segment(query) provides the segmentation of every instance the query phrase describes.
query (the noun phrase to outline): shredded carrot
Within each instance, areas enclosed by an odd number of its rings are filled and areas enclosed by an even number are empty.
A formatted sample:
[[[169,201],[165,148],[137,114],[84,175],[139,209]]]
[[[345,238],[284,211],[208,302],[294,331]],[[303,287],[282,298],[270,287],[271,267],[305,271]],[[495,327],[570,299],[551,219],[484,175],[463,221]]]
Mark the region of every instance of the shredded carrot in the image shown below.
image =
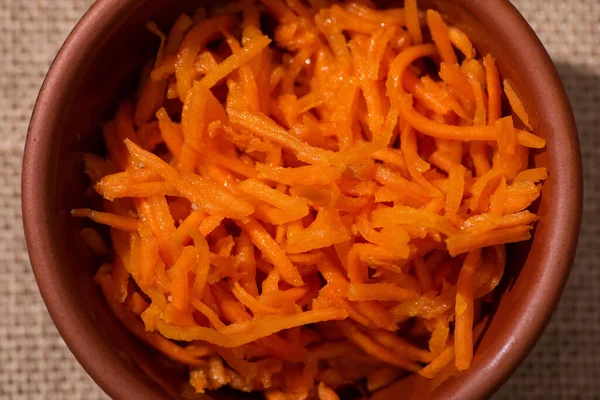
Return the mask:
[[[411,37],[413,44],[421,44],[423,41],[423,37],[421,29],[416,0],[405,0],[406,23],[407,29]]]
[[[509,102],[511,107],[517,116],[530,131],[532,128],[529,121],[529,117],[527,113],[524,105],[508,80],[504,80],[504,91],[507,98]]]
[[[455,311],[456,315],[455,337],[456,367],[462,372],[470,367],[473,357],[474,291],[474,276],[481,263],[481,248],[468,253],[458,278]]]
[[[133,218],[87,209],[75,209],[70,212],[73,217],[87,217],[98,223],[110,226],[114,228],[129,232],[137,232],[139,229],[139,220]]]
[[[286,329],[326,321],[342,320],[347,318],[347,312],[336,309],[318,309],[297,314],[259,317],[254,318],[251,320],[232,323],[219,331],[209,328],[198,326],[182,328],[171,325],[161,320],[157,321],[157,330],[166,338],[179,341],[185,341],[202,340],[226,348],[238,347]]]
[[[426,378],[431,379],[435,378],[447,365],[451,363],[455,356],[455,350],[454,345],[448,345],[432,362],[419,371],[419,374]]]
[[[548,173],[545,167],[535,168],[522,171],[513,179],[513,182],[527,181],[536,183],[542,181],[546,180],[548,177]]]
[[[475,57],[475,50],[467,34],[461,30],[455,27],[449,27],[448,30],[449,38],[453,46],[460,50],[467,59],[471,59]]]
[[[351,284],[348,289],[348,299],[354,301],[376,300],[391,301],[403,301],[418,297],[419,294],[410,290],[406,289],[394,284],[382,283],[377,283],[373,284]]]
[[[435,43],[441,58],[445,63],[452,64],[457,64],[458,62],[457,58],[451,43],[448,29],[441,16],[439,13],[433,10],[427,10],[426,16],[428,25],[432,36],[432,38]]]
[[[284,280],[295,286],[301,286],[303,281],[300,275],[285,253],[269,234],[262,225],[255,220],[250,219],[248,222],[240,223],[240,227],[245,231],[252,240],[256,247],[263,252],[265,256],[269,258],[273,265],[279,272]]]
[[[368,354],[378,359],[391,365],[405,369],[413,372],[418,368],[418,364],[409,360],[399,356],[394,352],[375,342],[365,334],[359,331],[357,327],[350,322],[346,321],[339,321],[338,326],[344,335],[353,343],[364,350]]]
[[[493,125],[497,119],[501,118],[501,93],[499,73],[494,58],[489,54],[484,57],[483,62],[486,74],[486,81],[488,97],[488,125]]]
[[[403,8],[378,9],[369,0],[259,0],[239,0],[179,17],[166,36],[151,22],[147,28],[161,40],[155,61],[146,66],[135,95],[120,104],[113,120],[103,125],[104,155],[84,154],[83,167],[103,211],[81,208],[70,211],[74,217],[85,217],[110,228],[110,245],[103,232],[82,224],[81,235],[103,264],[95,275],[110,308],[131,332],[163,354],[190,367],[190,390],[202,393],[226,386],[247,392],[256,391],[273,400],[305,399],[340,400],[342,386],[353,383],[368,397],[409,373],[417,373],[438,385],[451,374],[468,369],[477,355],[473,347],[486,317],[481,315],[481,302],[498,286],[506,268],[506,244],[528,240],[538,216],[528,210],[551,173],[541,166],[529,166],[529,149],[544,149],[546,140],[534,134],[526,109],[490,53],[480,58],[466,32],[448,23],[437,10],[419,10],[417,0],[406,0]],[[503,115],[501,104],[507,99],[515,117]]]

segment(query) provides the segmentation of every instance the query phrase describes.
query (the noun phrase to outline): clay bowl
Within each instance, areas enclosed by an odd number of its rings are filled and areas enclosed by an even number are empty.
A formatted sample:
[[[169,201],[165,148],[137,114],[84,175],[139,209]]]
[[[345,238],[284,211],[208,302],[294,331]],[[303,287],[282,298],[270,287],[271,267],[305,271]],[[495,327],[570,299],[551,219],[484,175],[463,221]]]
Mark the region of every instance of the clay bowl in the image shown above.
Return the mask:
[[[82,19],[64,44],[46,78],[34,111],[26,144],[23,168],[23,210],[25,231],[33,269],[43,298],[55,323],[71,351],[99,386],[115,399],[153,399],[180,398],[181,387],[186,378],[183,370],[138,341],[112,316],[91,278],[98,264],[80,238],[78,222],[69,216],[69,209],[83,205],[84,179],[80,151],[92,149],[100,144],[99,125],[114,113],[118,100],[134,89],[137,75],[146,61],[155,54],[158,42],[144,27],[149,19],[167,28],[181,12],[191,12],[199,1],[141,0],[99,0]],[[490,311],[491,317],[477,345],[473,367],[434,390],[427,381],[416,378],[406,379],[376,395],[375,399],[422,398],[478,399],[488,396],[505,381],[525,357],[544,329],[557,303],[567,278],[576,246],[582,206],[582,175],[578,139],[571,109],[558,75],[546,51],[524,19],[507,0],[435,0],[420,2],[420,7],[437,8],[452,22],[466,30],[480,52],[493,54],[497,59],[502,76],[511,79],[527,107],[536,133],[547,139],[547,151],[532,155],[531,164],[548,168],[551,177],[545,184],[537,212],[541,216],[531,243],[510,247],[507,270],[501,289]],[[242,399],[242,394],[224,392],[210,395],[215,399]]]

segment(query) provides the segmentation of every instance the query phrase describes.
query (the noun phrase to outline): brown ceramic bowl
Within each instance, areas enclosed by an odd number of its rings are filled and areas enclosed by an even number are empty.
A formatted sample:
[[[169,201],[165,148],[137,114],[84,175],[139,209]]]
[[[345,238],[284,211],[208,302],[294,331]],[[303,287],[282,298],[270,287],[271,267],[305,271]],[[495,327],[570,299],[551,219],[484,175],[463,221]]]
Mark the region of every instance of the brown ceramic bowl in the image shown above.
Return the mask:
[[[92,279],[97,264],[77,233],[80,222],[70,217],[69,210],[83,204],[84,180],[80,155],[82,150],[89,150],[99,143],[99,125],[113,114],[119,99],[132,90],[141,67],[154,53],[159,43],[145,28],[146,21],[153,20],[166,27],[183,11],[191,12],[199,0],[99,0],[82,19],[64,44],[47,76],[38,98],[26,143],[22,181],[24,226],[33,269],[42,295],[56,325],[74,355],[97,383],[114,399],[152,399],[179,398],[180,388],[186,377],[184,371],[148,348],[129,334],[110,313]],[[547,139],[547,150],[532,156],[531,164],[548,167],[550,177],[544,187],[538,210],[540,217],[531,244],[512,246],[506,274],[489,323],[478,343],[472,368],[433,391],[425,380],[411,378],[377,394],[375,399],[413,398],[435,398],[476,399],[488,396],[506,380],[528,353],[548,322],[565,284],[576,247],[582,204],[582,171],[577,134],[570,106],[554,66],[532,29],[507,0],[422,0],[420,6],[437,8],[451,21],[467,31],[480,52],[491,52],[497,59],[502,75],[512,80],[528,109],[536,133]],[[239,399],[245,396],[233,393],[212,394],[214,399]]]

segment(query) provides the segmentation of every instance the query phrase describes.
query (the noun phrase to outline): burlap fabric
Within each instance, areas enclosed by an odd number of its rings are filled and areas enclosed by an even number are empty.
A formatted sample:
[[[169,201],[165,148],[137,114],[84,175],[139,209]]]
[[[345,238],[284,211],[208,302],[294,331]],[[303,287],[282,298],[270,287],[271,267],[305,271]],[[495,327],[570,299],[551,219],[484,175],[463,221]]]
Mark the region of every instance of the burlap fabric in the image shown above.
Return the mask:
[[[91,4],[92,0],[0,0],[0,310],[0,399],[105,399],[105,395],[87,375],[67,349],[52,323],[38,293],[30,267],[22,231],[20,203],[20,173],[23,145],[32,107],[45,74],[60,45],[79,18]],[[600,158],[600,50],[600,3],[596,0],[517,0],[516,4],[538,33],[557,65],[565,84],[575,111],[582,145],[586,189],[584,221],[575,266],[558,310],[544,335],[526,361],[494,398],[501,399],[549,399],[600,398],[600,290],[595,286],[600,284]]]

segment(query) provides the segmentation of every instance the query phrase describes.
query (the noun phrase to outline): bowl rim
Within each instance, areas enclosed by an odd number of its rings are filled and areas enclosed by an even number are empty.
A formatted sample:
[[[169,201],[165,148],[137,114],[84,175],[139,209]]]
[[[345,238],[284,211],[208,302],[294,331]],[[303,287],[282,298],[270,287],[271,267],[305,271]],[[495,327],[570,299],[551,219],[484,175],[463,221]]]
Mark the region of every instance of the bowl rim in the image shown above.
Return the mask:
[[[140,398],[163,399],[167,393],[159,393],[145,381],[132,372],[76,304],[65,301],[62,296],[66,287],[58,273],[59,257],[53,246],[54,241],[49,232],[49,210],[43,199],[54,190],[48,184],[44,170],[56,157],[49,149],[53,139],[50,134],[61,119],[61,105],[68,102],[69,92],[79,79],[78,74],[95,44],[100,42],[106,29],[136,10],[143,2],[136,0],[97,0],[80,20],[63,44],[49,70],[39,93],[31,119],[25,145],[22,172],[22,207],[24,230],[32,267],[41,295],[58,330],[68,347],[86,371],[107,394],[116,399],[128,399],[131,393],[138,393]],[[552,265],[546,256],[546,269],[553,267],[553,274],[544,274],[534,285],[534,289],[523,303],[528,312],[518,315],[513,323],[513,328],[530,328],[520,330],[519,342],[506,343],[501,352],[485,356],[482,362],[483,367],[469,372],[470,383],[457,387],[452,397],[476,399],[488,396],[506,381],[531,350],[547,325],[557,305],[567,280],[575,254],[583,206],[583,184],[580,148],[573,114],[569,101],[554,65],[539,39],[523,17],[508,0],[461,0],[466,7],[481,16],[496,20],[511,21],[506,28],[512,44],[526,49],[527,58],[532,65],[544,66],[531,76],[540,97],[545,99],[556,112],[552,125],[559,134],[553,139],[561,149],[562,162],[569,167],[560,169],[555,191],[558,196],[555,209],[559,211],[549,223],[555,228],[550,236],[560,247],[560,252],[552,251]]]
[[[79,81],[79,75],[95,45],[100,44],[109,28],[131,13],[143,3],[138,0],[97,0],[81,18],[63,43],[50,67],[39,92],[32,114],[26,139],[22,166],[21,189],[23,224],[28,251],[35,279],[43,300],[54,323],[67,346],[80,364],[101,389],[113,399],[129,400],[131,393],[138,393],[140,399],[159,400],[169,397],[158,385],[151,385],[132,371],[131,365],[126,363],[107,342],[86,314],[75,304],[64,300],[63,295],[69,288],[61,281],[59,270],[60,258],[53,245],[54,239],[50,234],[49,213],[53,211],[47,208],[44,201],[55,188],[49,186],[45,168],[57,158],[49,150],[54,139],[50,134],[61,119],[62,105],[68,102],[69,93]]]

